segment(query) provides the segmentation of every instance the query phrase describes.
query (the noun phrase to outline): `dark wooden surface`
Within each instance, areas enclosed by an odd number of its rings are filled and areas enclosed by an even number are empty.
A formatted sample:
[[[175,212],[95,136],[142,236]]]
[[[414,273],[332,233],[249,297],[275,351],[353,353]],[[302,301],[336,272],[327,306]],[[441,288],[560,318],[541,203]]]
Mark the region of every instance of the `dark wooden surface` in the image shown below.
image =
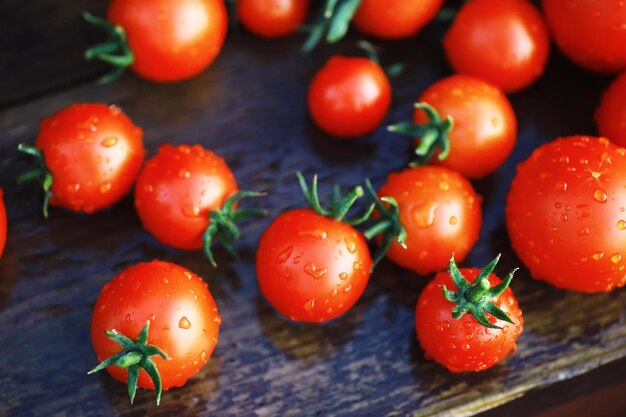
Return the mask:
[[[270,218],[244,225],[240,261],[233,261],[218,249],[219,269],[212,269],[199,253],[174,251],[160,245],[142,230],[129,197],[116,207],[89,217],[54,209],[48,222],[41,218],[37,191],[14,185],[16,166],[2,167],[0,185],[4,188],[10,226],[7,248],[0,267],[0,416],[209,416],[333,416],[469,416],[514,400],[486,416],[570,415],[584,405],[610,403],[611,417],[625,415],[626,405],[609,398],[623,392],[626,349],[626,291],[594,295],[567,293],[531,279],[523,267],[512,284],[524,313],[526,324],[517,355],[481,374],[455,375],[424,359],[415,337],[413,321],[414,304],[427,279],[384,262],[375,272],[361,301],[345,317],[323,326],[289,324],[277,316],[259,294],[254,271],[254,251],[259,235],[278,211],[303,204],[293,172],[320,173],[325,194],[330,183],[355,184],[368,175],[379,186],[389,171],[402,169],[409,158],[409,143],[380,131],[350,144],[331,140],[315,129],[308,120],[305,103],[307,84],[318,67],[333,53],[356,54],[354,35],[338,46],[320,48],[308,57],[300,54],[301,37],[269,42],[232,30],[221,56],[209,70],[193,80],[171,85],[151,84],[130,74],[110,86],[97,86],[92,82],[104,70],[100,64],[82,62],[81,50],[96,38],[77,17],[83,8],[102,13],[106,3],[51,0],[32,2],[0,1],[0,160],[10,156],[18,142],[33,142],[40,118],[74,102],[95,101],[118,104],[143,129],[150,156],[161,142],[200,143],[226,158],[243,188],[269,191],[263,204],[272,212]],[[104,374],[89,377],[84,373],[96,363],[89,336],[90,313],[102,285],[126,266],[155,258],[177,262],[206,277],[223,317],[219,342],[211,361],[185,387],[167,392],[160,408],[154,406],[152,393],[141,391],[133,407],[128,404],[124,386]],[[513,156],[497,173],[473,184],[484,197],[484,223],[480,239],[465,265],[479,265],[502,251],[501,273],[520,264],[511,250],[503,223],[503,200],[517,163],[527,157],[536,146],[559,135],[595,132],[592,113],[609,78],[584,73],[554,53],[545,77],[527,91],[511,96],[521,129]],[[412,40],[386,44],[383,60],[407,62],[407,72],[396,81],[394,102],[386,123],[410,118],[412,102],[428,84],[449,73],[439,42],[445,26],[438,23]],[[581,375],[604,364],[612,364],[543,391],[539,388]]]

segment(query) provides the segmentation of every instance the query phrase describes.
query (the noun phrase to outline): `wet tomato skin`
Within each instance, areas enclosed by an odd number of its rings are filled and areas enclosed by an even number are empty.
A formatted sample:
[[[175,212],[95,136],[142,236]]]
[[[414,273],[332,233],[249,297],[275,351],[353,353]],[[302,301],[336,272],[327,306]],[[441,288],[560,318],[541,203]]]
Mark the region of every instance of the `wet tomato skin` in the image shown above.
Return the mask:
[[[42,119],[35,145],[43,154],[46,165],[53,177],[50,204],[79,212],[91,213],[109,207],[123,198],[130,190],[141,168],[145,153],[142,140],[143,131],[132,122],[118,107],[95,103],[72,104],[52,116]]]
[[[266,38],[275,38],[293,34],[305,21],[309,11],[309,0],[239,0],[237,3],[237,13],[240,23],[249,31],[258,36]]]
[[[390,196],[397,201],[400,213],[400,222],[407,232],[406,249],[394,242],[386,255],[394,263],[423,275],[443,269],[447,266],[452,253],[459,262],[464,259],[478,239],[482,222],[481,200],[469,182],[458,173],[443,167],[433,166],[421,166],[390,174],[386,182],[378,191],[378,197]]]
[[[559,288],[591,293],[606,291],[626,284],[626,211],[626,150],[611,143],[608,139],[584,136],[570,136],[547,143],[536,149],[530,157],[519,165],[506,200],[506,223],[513,248],[521,260],[529,269],[533,277],[546,281]]]
[[[369,279],[372,262],[365,239],[353,227],[317,214],[312,209],[295,209],[279,215],[262,235],[256,257],[257,278],[261,292],[267,300],[279,313],[293,321],[306,322],[324,322],[339,317],[351,308],[361,296]]]
[[[444,37],[444,48],[450,64],[456,72],[480,77],[494,84],[506,92],[513,92],[526,88],[542,75],[549,55],[550,40],[548,31],[542,16],[532,3],[527,0],[474,0],[463,5],[449,30]]]
[[[396,39],[409,37],[414,35],[435,17],[437,12],[443,4],[443,0],[363,0],[358,8],[353,20],[354,24],[362,33],[379,38],[386,39]]]
[[[603,95],[601,103],[595,113],[595,117],[600,135],[608,138],[614,143],[620,146],[626,146],[626,72],[617,78],[616,78]]]
[[[504,311],[513,320],[513,324],[497,319],[488,313],[486,315],[489,321],[503,329],[492,329],[482,326],[469,312],[459,319],[454,319],[451,314],[454,304],[443,297],[441,285],[445,285],[450,290],[458,291],[448,272],[439,272],[421,293],[416,307],[415,318],[416,331],[420,345],[425,352],[426,357],[434,360],[454,373],[486,370],[516,351],[516,342],[523,329],[523,320],[522,313],[511,289],[507,288],[498,298],[493,300],[494,304]],[[481,270],[476,268],[461,268],[460,271],[471,284]],[[489,274],[489,280],[492,287],[500,283],[500,279],[495,274]]]
[[[355,138],[373,132],[382,123],[391,103],[391,88],[386,75],[379,65],[366,58],[334,56],[316,73],[309,88],[308,95],[308,106],[311,117],[317,126],[325,132],[335,137],[346,139]]]
[[[139,176],[135,190],[135,206],[144,228],[165,245],[184,250],[194,250],[202,248],[202,237],[209,224],[209,211],[222,208],[225,200],[237,191],[237,184],[233,173],[222,158],[199,145],[185,145],[173,146],[165,143],[159,147],[158,154],[147,162]]]
[[[0,187],[0,258],[1,258],[5,247],[7,232],[7,219],[5,206],[3,200],[3,191]]]
[[[94,308],[91,324],[91,332],[92,342],[99,362],[121,351],[122,347],[105,335],[105,330],[113,330],[135,340],[146,322],[150,321],[148,344],[161,348],[171,359],[165,360],[157,355],[152,357],[161,375],[164,389],[181,386],[205,364],[212,353],[217,342],[221,319],[214,301],[206,283],[194,273],[175,264],[159,261],[154,261],[147,263],[141,263],[126,269],[103,287]],[[127,369],[111,366],[105,369],[116,379],[127,382]],[[154,389],[153,383],[142,368],[139,375],[138,386],[145,388]]]
[[[433,162],[457,171],[464,176],[471,179],[482,178],[501,166],[510,154],[516,142],[517,126],[516,118],[513,108],[503,92],[493,85],[476,77],[458,74],[440,80],[428,87],[419,98],[418,102],[425,102],[435,108],[442,119],[451,115],[455,123],[449,136],[450,142],[450,153],[443,161],[433,158]],[[413,119],[417,123],[426,123],[428,119],[424,111],[416,108]]]
[[[159,82],[168,82],[177,81],[193,77],[210,65],[219,53],[224,42],[228,24],[228,18],[225,5],[223,0],[112,0],[107,13],[107,19],[114,24],[121,26],[126,33],[128,44],[134,55],[134,60],[131,69],[144,78]]]

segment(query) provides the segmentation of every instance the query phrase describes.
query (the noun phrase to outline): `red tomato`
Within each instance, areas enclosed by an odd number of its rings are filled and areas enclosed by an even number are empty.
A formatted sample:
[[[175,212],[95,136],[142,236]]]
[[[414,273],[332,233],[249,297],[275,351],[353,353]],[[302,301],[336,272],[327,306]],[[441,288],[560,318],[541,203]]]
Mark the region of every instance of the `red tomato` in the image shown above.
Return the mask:
[[[585,292],[600,292],[623,286],[626,282],[626,172],[626,150],[611,143],[608,139],[583,136],[572,136],[547,143],[535,150],[529,159],[520,164],[507,198],[506,209],[506,221],[513,248],[534,277],[548,282],[560,288]]]
[[[443,4],[443,0],[362,0],[353,20],[356,27],[365,34],[385,39],[394,39],[410,37],[414,35],[436,16],[436,14]]]
[[[50,204],[75,211],[89,213],[109,207],[124,197],[131,189],[142,165],[145,153],[142,140],[143,131],[132,122],[118,107],[94,103],[85,103],[72,105],[41,121],[39,134],[36,139],[35,145],[43,155],[46,167],[53,179],[51,190]]]
[[[358,137],[372,132],[381,124],[389,108],[391,101],[391,88],[388,80],[383,70],[374,62],[365,58],[351,58],[340,56],[334,56],[315,75],[308,91],[308,106],[312,119],[319,128],[333,136],[345,139]]]
[[[603,95],[602,101],[595,113],[595,117],[598,127],[598,131],[600,135],[607,137],[613,142],[621,146],[626,146],[626,73],[624,73],[613,82]]]
[[[514,110],[504,94],[496,87],[475,77],[464,75],[454,75],[433,83],[417,100],[431,105],[443,119],[448,116],[452,117],[454,124],[449,136],[450,144],[450,151],[444,161],[435,162],[456,171],[468,178],[481,178],[489,174],[502,165],[511,152],[516,142],[517,126]],[[420,109],[414,111],[414,121],[419,124],[429,122],[426,113]],[[438,161],[435,157],[432,161]]]
[[[144,228],[164,244],[180,249],[189,250],[200,249],[203,245],[203,236],[209,225],[209,215],[211,211],[221,209],[227,198],[237,192],[237,184],[233,174],[222,158],[198,145],[191,146],[181,145],[176,147],[166,144],[159,147],[158,154],[147,162],[138,179],[135,191],[135,205]]]
[[[458,270],[469,292],[464,293],[454,282],[450,272],[440,272],[428,284],[420,296],[416,307],[415,320],[417,336],[427,358],[431,358],[452,372],[482,371],[491,367],[517,350],[516,342],[523,329],[522,313],[508,284],[498,287],[501,282],[496,275],[489,273],[484,279],[483,290],[475,281],[481,270],[477,268],[463,268]],[[449,291],[454,291],[461,300],[477,310],[490,324],[500,328],[490,328],[480,324],[470,311],[458,318],[452,316],[462,303],[450,301],[444,296],[443,285]],[[499,309],[510,318],[511,322],[500,319],[491,314],[494,306]],[[472,288],[479,298],[474,302],[469,294]],[[490,296],[489,291],[498,293],[505,287],[502,293],[494,297]],[[481,291],[486,291],[486,295],[481,295]]]
[[[318,214],[310,209],[295,209],[279,215],[261,236],[256,257],[256,267],[258,283],[263,295],[276,310],[293,321],[310,322],[323,322],[339,317],[352,307],[361,296],[369,279],[372,262],[366,242],[362,235],[349,225]]]
[[[514,92],[527,87],[542,75],[548,58],[550,41],[548,31],[540,13],[528,0],[474,0],[463,5],[444,39],[444,46],[449,62],[456,72],[478,76],[496,85],[506,92]]]
[[[304,22],[308,14],[309,8],[309,0],[238,0],[237,5],[237,14],[240,22],[247,30],[258,36],[266,38],[274,38],[293,34]]]
[[[6,212],[3,200],[3,191],[0,187],[0,259],[2,256],[6,241],[7,229],[7,221]]]
[[[156,1],[134,0],[113,0],[108,9],[107,18],[111,23],[121,26],[125,31],[129,46],[134,54],[134,61],[130,68],[141,76],[152,81],[165,82],[176,81],[193,77],[209,66],[219,53],[224,42],[228,24],[228,16],[223,0],[160,0]]]
[[[542,6],[548,23],[557,45],[562,52],[579,65],[590,70],[602,72],[617,72],[626,70],[626,9],[621,1],[615,0],[542,0]]]
[[[421,166],[390,174],[386,182],[378,191],[378,197],[393,197],[399,206],[399,221],[408,234],[405,241],[406,249],[394,241],[387,254],[388,258],[402,267],[413,270],[423,275],[443,269],[448,263],[450,257],[453,253],[457,259],[463,260],[478,239],[482,220],[481,215],[480,198],[475,192],[471,184],[457,172],[442,167],[430,166]]]
[[[106,335],[108,330],[136,341],[141,329],[149,322],[147,343],[157,347],[168,356],[169,361],[159,356],[142,355],[142,359],[150,356],[161,377],[163,390],[184,385],[188,379],[199,371],[211,355],[216,344],[221,320],[215,303],[206,283],[198,276],[184,268],[168,262],[154,261],[148,263],[140,263],[125,270],[103,287],[94,308],[91,324],[91,334],[93,346],[100,362],[122,352],[122,346]],[[129,369],[114,365],[105,368],[115,379],[125,382],[129,379]],[[143,367],[138,374],[138,386],[155,390],[155,384]],[[126,351],[137,351],[134,347]]]

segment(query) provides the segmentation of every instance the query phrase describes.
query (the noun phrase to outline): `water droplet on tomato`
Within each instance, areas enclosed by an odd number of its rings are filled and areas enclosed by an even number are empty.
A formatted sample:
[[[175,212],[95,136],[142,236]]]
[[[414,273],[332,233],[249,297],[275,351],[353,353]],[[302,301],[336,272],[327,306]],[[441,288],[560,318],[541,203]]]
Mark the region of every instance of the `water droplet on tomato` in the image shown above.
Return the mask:
[[[339,278],[342,280],[346,280],[348,277],[349,276],[348,273],[344,272],[342,272],[339,274]]]
[[[289,245],[286,247],[279,253],[278,260],[279,263],[283,263],[287,261],[290,257],[292,253],[293,249],[293,245]]]
[[[214,318],[214,322],[218,325],[221,325],[222,321],[222,319],[220,315],[216,315]]]
[[[566,191],[568,186],[567,182],[561,181],[560,180],[557,184],[557,190],[562,191]]]
[[[310,314],[312,314],[315,307],[315,299],[313,298],[309,300],[304,304],[304,309]]]
[[[584,227],[580,229],[579,229],[577,234],[580,236],[586,235],[590,235],[590,232],[589,228],[585,227]]]
[[[338,291],[335,287],[332,291],[331,289],[331,296],[334,297],[338,294]]]
[[[197,206],[193,204],[185,204],[182,209],[184,215],[188,217],[196,217],[198,216],[200,212],[200,208]]]
[[[321,278],[327,273],[327,269],[325,268],[321,268],[317,266],[314,263],[310,262],[306,264],[304,268],[304,272],[313,277],[316,279],[320,279]]]
[[[206,361],[207,359],[207,352],[204,350],[202,350],[200,354],[200,357],[202,361]]]
[[[151,314],[148,318],[149,321],[154,321],[156,317],[155,314]]]
[[[118,142],[118,138],[115,136],[108,136],[101,141],[101,146],[108,148],[114,147]]]
[[[607,201],[607,194],[605,190],[601,188],[597,188],[594,192],[594,199],[598,202],[603,203]]]
[[[74,183],[67,186],[67,188],[68,192],[73,193],[79,191],[80,187],[80,184],[78,183]]]
[[[361,261],[355,261],[353,264],[353,270],[356,271],[360,270],[363,266],[363,262]]]
[[[132,316],[129,312],[127,315],[126,313],[125,319],[126,323],[131,324],[133,321]]]
[[[317,239],[322,239],[322,240],[327,238],[327,232],[321,229],[314,229],[316,230],[307,231],[307,230],[299,232],[299,235],[304,236],[310,236]]]
[[[604,255],[604,252],[603,252],[599,251],[601,252],[596,252],[592,254],[592,258],[597,261],[598,260],[602,259]]]
[[[622,257],[623,256],[619,253],[615,253],[611,258],[611,261],[616,264],[620,262]]]
[[[346,247],[349,253],[354,254],[356,251],[356,244],[353,242],[347,239],[343,240],[345,241]]]
[[[568,215],[565,213],[564,213],[560,216],[561,220],[562,221],[564,222],[568,220]]]
[[[621,230],[626,230],[626,221],[624,220],[619,220],[617,224],[618,229]]]
[[[343,292],[346,293],[350,292],[352,288],[352,285],[350,285],[346,286],[344,289],[343,287]]]
[[[435,211],[437,207],[438,203],[432,199],[422,204],[417,206],[412,210],[412,214],[417,226],[421,228],[427,228],[433,225],[435,217]]]
[[[191,280],[192,278],[192,274],[190,272],[186,271],[184,271],[183,274],[187,279]]]
[[[296,264],[297,264],[301,261],[302,257],[303,256],[295,256],[293,259],[293,263]]]
[[[99,188],[100,193],[104,194],[110,191],[112,187],[112,183],[110,182],[104,182],[106,183],[102,183]]]
[[[179,170],[178,175],[181,178],[185,179],[190,178],[191,174],[189,170],[183,168]]]
[[[440,190],[444,191],[448,191],[450,187],[448,183],[445,181],[441,181],[438,186]]]
[[[180,318],[178,325],[179,328],[184,329],[189,329],[191,326],[191,322],[186,318],[188,317],[184,316]]]
[[[449,220],[449,224],[454,225],[456,225],[458,222],[458,220],[456,216],[451,216]]]

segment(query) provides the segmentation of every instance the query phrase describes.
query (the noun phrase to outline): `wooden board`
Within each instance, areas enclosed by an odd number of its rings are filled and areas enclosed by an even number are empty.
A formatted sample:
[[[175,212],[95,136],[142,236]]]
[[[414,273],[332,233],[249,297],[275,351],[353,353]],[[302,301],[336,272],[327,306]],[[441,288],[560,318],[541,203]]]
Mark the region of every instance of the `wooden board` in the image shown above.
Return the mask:
[[[70,53],[78,45],[58,52],[76,65],[74,75],[42,81],[27,70],[2,87],[7,92],[0,115],[0,160],[10,156],[18,142],[33,142],[40,118],[74,102],[94,101],[118,104],[143,129],[150,156],[162,142],[201,144],[223,156],[232,167],[242,188],[269,191],[263,205],[271,211],[270,218],[244,225],[240,261],[231,260],[223,250],[217,250],[219,269],[212,269],[199,253],[175,251],[162,246],[142,230],[129,197],[112,209],[89,217],[53,209],[49,221],[42,220],[37,191],[13,185],[18,167],[2,167],[0,185],[5,188],[10,226],[7,250],[0,264],[0,409],[2,416],[76,415],[227,416],[469,416],[517,398],[529,390],[572,377],[626,356],[626,290],[597,295],[570,294],[532,280],[523,267],[512,284],[527,322],[515,357],[481,374],[455,375],[424,359],[415,337],[413,318],[415,302],[427,279],[384,262],[372,277],[366,293],[353,310],[340,319],[323,326],[290,324],[278,317],[259,294],[254,271],[254,254],[258,237],[277,212],[304,204],[293,173],[320,174],[323,193],[327,195],[333,182],[351,186],[368,176],[379,186],[388,172],[403,169],[410,156],[410,142],[380,131],[353,143],[333,141],[314,128],[308,119],[305,102],[307,85],[314,72],[333,53],[357,54],[354,35],[339,46],[320,48],[309,56],[300,54],[301,37],[269,42],[232,31],[222,55],[208,71],[191,81],[168,85],[153,84],[130,75],[107,87],[81,81],[94,79],[102,67],[81,63]],[[155,258],[177,262],[201,274],[209,283],[223,319],[218,347],[206,367],[183,388],[167,392],[159,409],[153,403],[153,393],[140,391],[134,407],[128,404],[125,387],[105,374],[90,377],[84,373],[96,363],[89,336],[90,313],[102,285],[128,265]],[[503,200],[517,163],[526,158],[536,146],[559,135],[595,132],[592,113],[609,79],[584,73],[554,54],[545,77],[530,89],[511,97],[520,125],[518,144],[506,165],[493,175],[473,184],[483,196],[484,222],[481,237],[465,265],[480,265],[501,251],[504,257],[498,271],[505,272],[520,264],[511,250],[503,222]],[[397,80],[393,106],[386,123],[409,119],[412,102],[427,85],[450,73],[439,45],[444,26],[435,25],[415,39],[384,45],[386,62],[406,61],[407,72]],[[50,71],[72,70],[65,60],[45,60]],[[28,91],[20,95],[20,84]]]

